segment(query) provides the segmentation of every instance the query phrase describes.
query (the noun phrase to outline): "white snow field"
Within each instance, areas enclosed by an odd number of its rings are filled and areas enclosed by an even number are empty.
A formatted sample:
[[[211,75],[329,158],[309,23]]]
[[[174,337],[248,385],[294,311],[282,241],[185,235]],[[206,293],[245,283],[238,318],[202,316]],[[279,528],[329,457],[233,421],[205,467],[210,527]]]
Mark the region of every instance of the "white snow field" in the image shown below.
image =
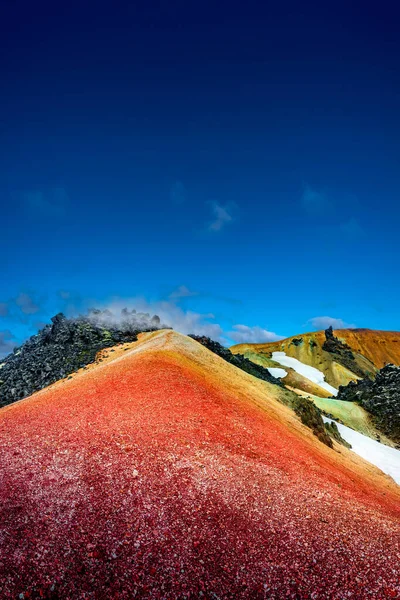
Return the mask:
[[[389,475],[400,485],[400,450],[382,444],[346,426],[335,422],[342,437],[351,445],[354,452],[369,462],[375,465],[385,473]],[[323,416],[324,422],[332,422],[332,420]]]
[[[283,378],[287,376],[287,371],[286,371],[283,369],[275,367],[267,367],[268,370],[271,375],[277,378]]]
[[[272,359],[282,365],[293,368],[296,372],[305,377],[314,383],[325,389],[333,395],[336,396],[338,392],[337,389],[325,382],[325,375],[320,371],[314,367],[312,367],[303,363],[297,359],[287,356],[285,352],[272,352]]]

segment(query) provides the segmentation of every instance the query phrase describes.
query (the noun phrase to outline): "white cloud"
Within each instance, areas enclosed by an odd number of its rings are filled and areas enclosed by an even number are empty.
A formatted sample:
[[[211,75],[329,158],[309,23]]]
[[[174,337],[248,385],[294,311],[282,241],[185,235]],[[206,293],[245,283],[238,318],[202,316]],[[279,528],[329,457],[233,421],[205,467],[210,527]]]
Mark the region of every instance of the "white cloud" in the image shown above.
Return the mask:
[[[357,327],[353,324],[350,324],[339,318],[335,318],[327,316],[321,316],[310,319],[308,322],[315,330],[328,329],[331,325],[333,329],[349,329]]]
[[[221,326],[213,321],[215,317],[211,314],[203,314],[188,310],[187,312],[173,303],[165,301],[150,305],[152,309],[160,316],[162,322],[167,323],[177,331],[186,334],[192,333],[198,335],[203,335],[211,337],[215,340],[219,340],[223,332]]]
[[[281,336],[257,326],[251,327],[242,324],[238,324],[233,327],[233,331],[228,332],[227,334],[230,338],[239,343],[258,343],[278,341],[285,338]]]
[[[212,210],[214,215],[214,219],[210,222],[208,226],[208,230],[214,232],[218,232],[222,230],[227,224],[233,221],[233,213],[234,205],[232,204],[224,206],[217,202],[210,202]]]

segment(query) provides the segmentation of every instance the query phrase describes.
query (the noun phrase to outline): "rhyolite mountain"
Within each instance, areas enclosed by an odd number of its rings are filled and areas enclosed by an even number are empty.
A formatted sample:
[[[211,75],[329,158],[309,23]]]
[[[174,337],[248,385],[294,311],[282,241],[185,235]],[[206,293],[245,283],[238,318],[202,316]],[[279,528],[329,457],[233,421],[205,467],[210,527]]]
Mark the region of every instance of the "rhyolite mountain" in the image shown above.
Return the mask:
[[[400,563],[398,558],[400,533],[400,488],[390,477],[335,440],[330,448],[308,427],[290,406],[291,398],[303,399],[284,387],[252,375],[217,354],[220,349],[167,329],[137,334],[138,339],[101,350],[96,361],[24,399],[0,408],[0,597],[5,599],[146,598],[195,598],[229,600],[278,600],[282,598],[323,600],[397,598],[400,594]]]
[[[311,398],[322,409],[325,414],[349,425],[367,435],[399,445],[400,441],[400,367],[400,333],[391,331],[378,331],[363,329],[335,330],[331,327],[326,330],[298,335],[280,341],[260,344],[238,344],[231,347],[232,353],[243,355],[255,363],[268,368],[282,366],[274,360],[274,352],[282,352],[306,365],[316,368],[323,373],[327,382],[339,390],[336,399],[329,399],[332,393],[286,366],[287,376],[282,380],[289,389]],[[357,411],[349,406],[349,402],[357,403]]]
[[[287,338],[281,341],[258,344],[238,344],[231,347],[232,352],[242,354],[251,359],[255,359],[260,361],[269,359],[273,352],[282,351],[291,357],[298,359],[303,363],[319,369],[324,373],[326,381],[336,388],[358,378],[368,377],[373,378],[379,369],[387,363],[400,364],[400,332],[375,331],[363,329],[355,330],[328,330],[307,333]]]
[[[326,381],[335,387],[346,385],[349,381],[367,376],[373,378],[378,370],[389,363],[400,366],[400,332],[363,329],[345,329],[335,330],[329,329],[301,334],[278,341],[258,344],[248,343],[237,344],[231,347],[232,352],[247,355],[252,352],[254,358],[268,358],[274,351],[282,351],[306,364],[320,369],[324,372]]]

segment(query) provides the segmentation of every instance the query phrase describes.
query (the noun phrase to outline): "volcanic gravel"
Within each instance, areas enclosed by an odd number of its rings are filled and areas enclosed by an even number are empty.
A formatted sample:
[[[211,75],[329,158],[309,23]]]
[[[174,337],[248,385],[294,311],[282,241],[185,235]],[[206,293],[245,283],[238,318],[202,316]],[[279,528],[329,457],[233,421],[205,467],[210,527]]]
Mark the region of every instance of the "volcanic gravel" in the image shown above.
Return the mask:
[[[400,598],[400,490],[374,468],[370,468],[346,450],[331,450],[319,442],[288,410],[266,394],[263,406],[259,390],[268,390],[268,384],[256,381],[189,339],[170,331],[147,335],[125,352],[123,347],[100,364],[0,411],[0,598],[95,599],[244,599],[373,599]]]

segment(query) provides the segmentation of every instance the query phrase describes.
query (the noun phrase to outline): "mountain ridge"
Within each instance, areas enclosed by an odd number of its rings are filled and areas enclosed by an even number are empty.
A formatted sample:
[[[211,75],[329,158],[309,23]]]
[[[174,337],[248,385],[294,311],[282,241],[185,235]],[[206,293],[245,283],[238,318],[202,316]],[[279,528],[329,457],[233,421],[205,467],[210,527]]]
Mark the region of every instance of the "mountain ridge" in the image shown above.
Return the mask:
[[[170,330],[139,334],[138,341],[103,350],[99,361],[23,400],[0,409],[0,448],[2,455],[0,533],[8,532],[0,549],[0,559],[5,577],[0,586],[4,597],[78,597],[88,590],[98,597],[114,597],[122,590],[144,597],[176,597],[265,598],[297,597],[338,598],[351,592],[354,598],[383,597],[400,591],[394,540],[400,533],[400,489],[386,475],[342,446],[329,449],[276,397],[282,389],[239,370],[197,342]]]

